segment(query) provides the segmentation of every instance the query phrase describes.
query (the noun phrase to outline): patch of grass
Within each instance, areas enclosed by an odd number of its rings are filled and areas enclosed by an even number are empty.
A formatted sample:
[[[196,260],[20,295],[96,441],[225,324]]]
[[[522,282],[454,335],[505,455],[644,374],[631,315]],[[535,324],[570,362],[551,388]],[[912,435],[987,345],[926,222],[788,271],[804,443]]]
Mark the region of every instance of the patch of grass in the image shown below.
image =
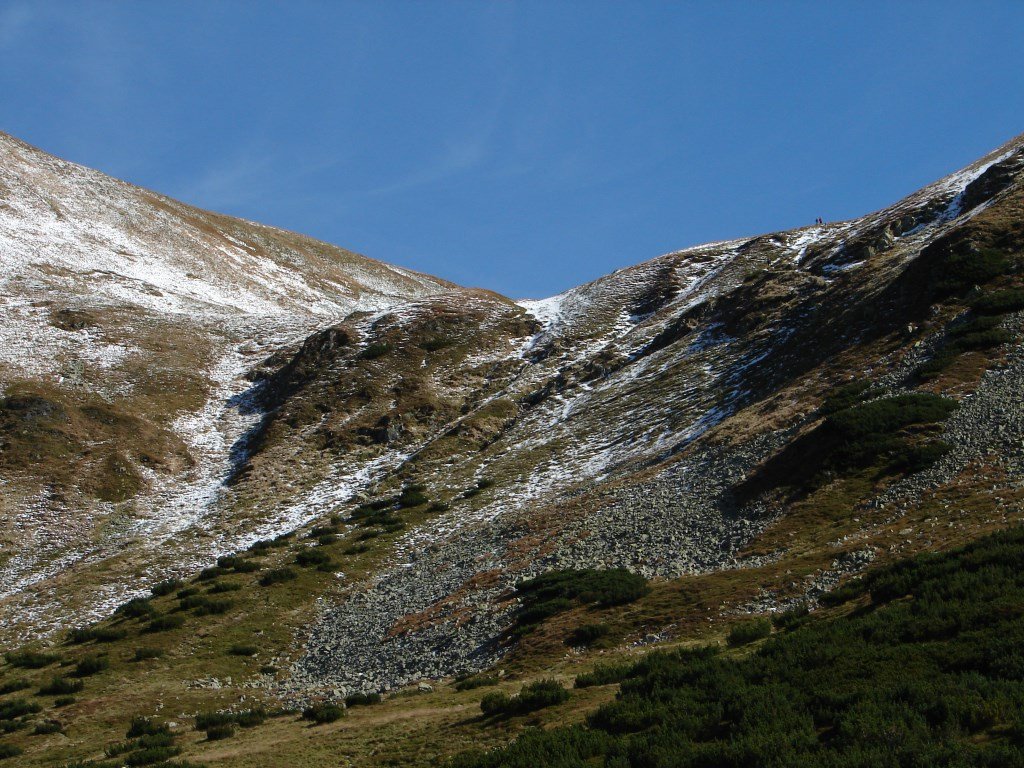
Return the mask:
[[[938,298],[962,294],[979,285],[983,285],[1004,274],[1011,268],[1012,262],[1006,255],[997,250],[988,248],[980,249],[972,248],[969,243],[959,243],[952,247],[947,247],[936,241],[937,254],[930,246],[922,255],[935,255],[930,261],[928,275],[931,295]]]
[[[234,644],[227,650],[230,655],[249,657],[255,656],[258,652],[258,648],[256,646],[248,644]]]

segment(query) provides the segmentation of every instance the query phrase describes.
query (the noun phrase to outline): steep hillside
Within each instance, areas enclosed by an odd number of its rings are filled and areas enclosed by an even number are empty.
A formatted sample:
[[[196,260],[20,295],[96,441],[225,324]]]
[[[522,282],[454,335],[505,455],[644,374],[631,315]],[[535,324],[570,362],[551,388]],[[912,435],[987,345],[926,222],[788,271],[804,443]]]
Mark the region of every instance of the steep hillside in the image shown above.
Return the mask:
[[[83,271],[64,244],[20,268],[34,277],[5,287],[5,302],[26,292],[20,334],[56,339],[53,355],[8,360],[0,423],[8,532],[3,630],[9,642],[28,629],[68,667],[98,655],[109,661],[59,713],[65,736],[14,736],[29,763],[97,757],[139,713],[174,720],[173,747],[214,766],[362,764],[428,764],[464,748],[503,744],[527,724],[574,723],[614,693],[601,685],[537,716],[477,720],[482,685],[511,690],[545,675],[564,680],[602,660],[626,660],[651,646],[716,641],[750,614],[812,608],[847,575],[923,551],[946,549],[1020,522],[1024,482],[1024,357],[1019,343],[1024,307],[1024,146],[1023,136],[949,177],[865,218],[689,248],[625,269],[547,300],[518,302],[402,272],[286,233],[212,216],[67,165],[91,208],[77,218],[81,232],[110,215],[122,232],[135,232],[130,207],[157,198],[139,226],[154,240],[127,253],[164,253],[159,262],[196,276],[148,283],[170,303],[146,290],[126,294],[130,271],[113,245],[98,271],[61,281],[50,265]],[[389,692],[382,707],[353,708],[350,721],[306,730],[286,712],[222,745],[180,729],[198,711],[305,705]],[[246,266],[224,271],[209,228],[256,248],[232,251]],[[66,166],[11,141],[12,152],[48,169]],[[57,659],[26,675],[43,688]],[[280,291],[269,263],[292,271]],[[132,349],[119,358],[102,351],[114,343]],[[69,635],[56,630],[108,617]],[[175,223],[151,224],[172,209]],[[13,197],[31,199],[36,181]]]
[[[248,370],[263,356],[357,310],[378,310],[420,297],[457,290],[448,283],[374,261],[303,236],[206,212],[58,159],[0,133],[0,300],[5,321],[0,326],[0,481],[4,486],[0,504],[0,596],[8,613],[27,611],[31,632],[50,631],[80,611],[104,611],[121,599],[124,578],[139,566],[161,571],[150,550],[158,550],[169,536],[179,536],[182,546],[166,562],[178,567],[216,555],[196,535],[207,539],[233,449],[254,420],[242,399]],[[128,548],[135,555],[94,593],[70,595],[52,580],[66,579],[81,566],[100,563]],[[18,622],[4,621],[6,638],[27,629]],[[66,605],[42,616],[36,606]]]

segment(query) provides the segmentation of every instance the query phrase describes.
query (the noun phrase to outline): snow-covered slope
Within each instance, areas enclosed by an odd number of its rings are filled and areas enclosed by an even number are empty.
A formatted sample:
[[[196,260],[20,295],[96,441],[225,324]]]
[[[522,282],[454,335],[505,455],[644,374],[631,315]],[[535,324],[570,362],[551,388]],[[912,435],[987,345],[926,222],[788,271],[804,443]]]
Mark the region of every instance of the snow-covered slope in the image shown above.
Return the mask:
[[[379,311],[413,299],[460,290],[445,281],[390,266],[293,233],[200,210],[55,157],[0,132],[0,395],[33,397],[64,414],[81,406],[109,408],[113,419],[130,420],[113,437],[79,413],[44,427],[75,443],[69,453],[18,463],[8,457],[0,472],[3,548],[0,553],[0,597],[19,599],[77,563],[103,561],[133,542],[149,548],[188,528],[202,528],[216,507],[236,444],[256,418],[239,398],[251,384],[244,376],[261,358],[357,311]],[[82,475],[97,474],[112,460],[131,477],[134,493],[83,492]],[[181,447],[149,464],[141,446],[134,456],[126,446],[141,422]],[[206,548],[196,547],[196,558],[210,556]]]

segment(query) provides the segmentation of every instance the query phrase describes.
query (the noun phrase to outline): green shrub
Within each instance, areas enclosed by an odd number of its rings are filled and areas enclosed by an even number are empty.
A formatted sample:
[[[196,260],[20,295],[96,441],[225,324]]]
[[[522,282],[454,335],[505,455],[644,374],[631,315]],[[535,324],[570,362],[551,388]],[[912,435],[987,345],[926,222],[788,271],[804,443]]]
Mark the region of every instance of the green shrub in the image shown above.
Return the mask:
[[[159,616],[150,621],[145,627],[143,631],[149,633],[168,631],[180,628],[184,623],[184,617],[177,615],[166,615]]]
[[[193,594],[179,600],[178,610],[185,611],[207,606],[210,602],[210,598],[204,595],[198,594]]]
[[[296,556],[295,561],[298,565],[305,566],[317,566],[331,564],[331,558],[328,553],[318,549],[302,549]]]
[[[250,657],[254,656],[258,653],[258,649],[256,646],[247,644],[235,644],[230,647],[228,653],[232,655]]]
[[[493,691],[484,695],[480,703],[480,709],[485,716],[494,716],[504,714],[509,710],[511,698],[505,693],[500,691]]]
[[[39,712],[42,708],[37,704],[20,698],[4,702],[0,702],[0,720],[12,720],[30,714],[34,714]]]
[[[316,538],[316,541],[319,546],[329,546],[339,542],[339,537],[335,534],[322,534]]]
[[[533,682],[524,687],[517,696],[513,697],[511,701],[511,709],[514,714],[524,714],[568,701],[570,694],[561,683],[552,679]]]
[[[106,643],[117,642],[127,637],[128,633],[127,629],[116,627],[97,627],[92,630],[93,639],[97,642],[102,643]]]
[[[756,620],[747,621],[734,625],[730,630],[727,641],[730,646],[741,646],[767,637],[771,634],[772,628],[771,622],[767,619],[754,619]]]
[[[260,578],[259,584],[264,587],[289,581],[296,579],[298,574],[292,569],[288,567],[284,567],[269,571]]]
[[[147,647],[140,647],[135,650],[134,655],[134,661],[139,662],[162,657],[166,652],[162,649]]]
[[[520,632],[552,616],[570,609],[578,604],[596,604],[601,607],[609,607],[632,602],[649,592],[646,579],[625,569],[618,568],[603,570],[592,569],[552,571],[516,584],[516,591],[523,599],[523,607],[517,615],[516,622]]]
[[[5,659],[11,666],[29,669],[39,669],[50,665],[56,663],[60,660],[59,656],[52,654],[30,651],[23,651],[21,652],[11,652],[5,653]]]
[[[155,585],[151,589],[152,596],[159,597],[168,595],[179,589],[185,584],[181,579],[170,579],[161,582]]]
[[[407,487],[400,494],[398,503],[401,508],[414,508],[428,503],[429,499],[423,491],[418,488]]]
[[[373,343],[365,347],[360,354],[360,357],[370,360],[379,358],[386,354],[390,351],[391,347],[388,343]]]
[[[265,722],[267,715],[266,711],[262,709],[251,709],[239,711],[235,713],[234,722],[241,727],[246,728],[257,726]]]
[[[217,578],[225,573],[227,569],[224,569],[218,566],[203,568],[196,577],[196,580],[201,582],[206,581],[210,581]]]
[[[129,768],[152,765],[156,763],[165,763],[171,758],[176,756],[181,753],[181,748],[171,745],[166,746],[157,746],[145,748],[128,754],[124,761]]]
[[[872,595],[871,608],[804,622],[792,630],[774,635],[748,654],[721,654],[712,649],[656,651],[638,660],[622,677],[617,697],[590,714],[583,726],[527,730],[514,742],[492,751],[467,753],[451,761],[452,768],[530,768],[541,765],[562,768],[588,765],[687,768],[765,766],[860,768],[867,766],[944,766],[1000,768],[1023,764],[1024,664],[1024,529],[1019,528],[984,538],[952,552],[919,556],[868,572],[850,593]],[[501,714],[513,705],[500,703],[493,710]]]
[[[345,548],[342,554],[349,555],[358,555],[366,552],[370,549],[369,545],[364,543],[362,544],[355,544]]]
[[[227,599],[208,600],[205,604],[197,606],[193,611],[196,616],[219,615],[223,614],[230,610],[234,605],[234,601]]]
[[[1002,323],[1003,318],[998,316],[979,316],[958,324],[956,324],[947,329],[947,335],[952,338],[965,335],[969,335],[994,329]]]
[[[96,674],[109,668],[110,664],[108,656],[95,655],[83,658],[77,664],[73,673],[77,677],[84,677]]]
[[[233,726],[229,724],[221,725],[212,726],[206,730],[207,739],[211,741],[220,740],[232,737],[235,735],[235,730]]]
[[[266,720],[267,714],[264,709],[249,709],[236,712],[230,712],[222,711],[197,713],[195,720],[195,730],[207,730],[211,728],[229,725],[235,725],[246,728],[258,726]]]
[[[148,598],[135,598],[115,608],[115,613],[123,616],[127,618],[148,618],[156,611]]]
[[[135,716],[131,720],[125,737],[130,739],[134,738],[156,736],[161,737],[170,734],[169,726],[165,723],[160,723],[148,717],[140,716]]]
[[[461,691],[472,690],[481,687],[493,686],[499,683],[498,677],[487,675],[475,675],[456,681],[454,686],[456,690]]]
[[[610,628],[607,624],[599,623],[590,623],[578,627],[570,633],[566,640],[566,644],[573,646],[589,646],[609,634]]]
[[[438,512],[442,512],[446,511],[450,508],[450,504],[446,502],[436,501],[429,506],[427,511],[433,513]]]
[[[419,342],[419,346],[426,351],[438,351],[446,348],[454,344],[454,340],[446,337],[433,337]]]
[[[23,753],[22,749],[14,745],[5,743],[0,743],[0,760],[7,759],[13,757],[19,756]]]
[[[957,407],[956,401],[929,393],[909,393],[865,403],[830,415],[825,423],[830,430],[844,439],[855,442],[876,435],[890,433],[909,425],[935,423],[945,420]]]
[[[345,698],[345,707],[364,706],[379,704],[382,700],[380,693],[356,693],[350,695]]]
[[[629,664],[597,664],[591,672],[578,675],[575,680],[574,687],[583,688],[619,683],[629,675],[633,667]]]
[[[940,253],[930,266],[929,277],[932,295],[938,297],[964,293],[978,285],[982,285],[1007,272],[1011,266],[1010,260],[1002,253],[993,249],[976,249],[965,243]]]
[[[130,740],[109,745],[105,750],[105,755],[111,758],[137,750],[172,746],[175,737],[167,730],[158,728],[154,733],[144,734]]]
[[[55,676],[47,683],[42,686],[38,691],[39,695],[51,696],[72,694],[81,691],[85,684],[80,680],[69,680],[60,676]]]
[[[1024,309],[1024,289],[1013,288],[1001,290],[985,294],[971,302],[971,308],[980,315],[1000,315]]]
[[[209,594],[221,594],[231,592],[239,591],[243,588],[241,584],[230,582],[216,582],[211,585],[208,591]]]
[[[16,678],[5,682],[0,687],[0,695],[4,695],[31,687],[32,684],[25,678]]]
[[[59,708],[63,707],[68,706],[75,703],[77,699],[73,696],[61,696],[54,699],[54,707]]]
[[[803,624],[810,614],[809,608],[807,604],[801,604],[774,615],[771,620],[773,625],[780,630],[791,630]]]
[[[837,387],[827,396],[819,410],[819,414],[825,416],[851,407],[862,401],[870,398],[875,391],[870,382],[860,381],[854,381]]]
[[[275,675],[278,671],[277,667],[270,665],[262,665],[259,670],[261,674],[268,675]]]
[[[45,721],[38,723],[33,730],[33,734],[38,735],[44,735],[56,733],[63,731],[63,726],[59,721],[53,720],[45,720]]]
[[[176,599],[183,600],[196,595],[200,594],[200,589],[197,587],[190,587],[183,589],[179,590],[176,594]]]
[[[486,694],[481,701],[480,707],[483,714],[488,716],[503,715],[523,715],[544,708],[562,703],[569,699],[569,692],[557,681],[549,679],[534,682],[527,685],[515,696],[510,698],[505,693],[497,691]]]
[[[318,724],[323,724],[337,721],[346,715],[344,708],[335,704],[322,703],[313,705],[305,709],[302,715],[303,719],[310,720]]]

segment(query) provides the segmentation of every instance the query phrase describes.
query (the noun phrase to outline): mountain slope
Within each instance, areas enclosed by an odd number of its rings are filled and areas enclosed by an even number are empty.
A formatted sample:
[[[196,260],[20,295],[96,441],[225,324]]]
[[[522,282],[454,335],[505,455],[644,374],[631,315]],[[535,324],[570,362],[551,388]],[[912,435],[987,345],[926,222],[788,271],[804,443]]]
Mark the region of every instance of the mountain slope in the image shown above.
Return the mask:
[[[222,748],[186,738],[188,755],[222,765],[335,764],[338,752],[361,764],[423,764],[470,744],[497,745],[525,723],[498,727],[465,719],[480,698],[442,681],[479,671],[520,680],[587,669],[598,659],[627,657],[651,645],[714,638],[746,615],[810,604],[852,572],[922,551],[944,549],[1021,521],[1024,481],[1024,359],[1019,342],[1024,322],[1024,136],[888,208],[858,219],[691,248],[628,268],[547,300],[519,302],[422,278],[342,299],[316,282],[317,302],[337,302],[338,313],[300,314],[286,290],[271,305],[218,303],[206,314],[196,309],[203,287],[174,294],[189,313],[111,298],[124,287],[116,276],[91,327],[92,293],[55,283],[41,293],[53,302],[19,333],[61,333],[69,360],[86,359],[103,339],[128,338],[138,365],[85,366],[60,380],[10,361],[1,429],[3,474],[12,524],[5,632],[39,632],[68,663],[107,652],[112,668],[87,682],[88,698],[66,711],[85,747],[62,746],[61,757],[88,757],[121,733],[131,714],[171,711],[179,720],[201,710],[341,699],[354,692],[394,691],[384,710],[311,739],[293,722],[280,721]],[[521,580],[547,571],[621,568],[649,578],[648,590],[624,604],[563,600],[526,622]],[[56,628],[83,622],[175,575],[190,577],[64,641]],[[75,472],[65,476],[30,452],[46,446]],[[218,285],[218,256],[198,268],[202,286]],[[167,657],[148,666],[127,661],[150,646]],[[573,697],[578,706],[601,703],[608,690]],[[238,288],[258,297],[270,289],[258,281]],[[424,677],[440,690],[411,698]],[[85,482],[98,463],[103,493]],[[596,642],[579,640],[580,625],[591,626]],[[56,753],[39,746],[34,765]]]
[[[253,421],[239,397],[247,388],[246,373],[260,357],[356,310],[378,310],[418,297],[459,290],[449,283],[380,263],[303,236],[199,210],[46,154],[5,134],[0,134],[0,245],[4,267],[0,280],[0,300],[5,321],[0,327],[0,382],[5,396],[0,425],[4,536],[2,596],[25,610],[37,600],[26,595],[43,588],[42,601],[67,599],[46,585],[76,563],[102,561],[129,546],[157,547],[169,536],[195,526],[207,527],[231,461],[231,450]],[[203,546],[185,545],[169,562],[203,557]],[[99,611],[112,598],[75,596]],[[33,614],[34,631],[48,627]]]

